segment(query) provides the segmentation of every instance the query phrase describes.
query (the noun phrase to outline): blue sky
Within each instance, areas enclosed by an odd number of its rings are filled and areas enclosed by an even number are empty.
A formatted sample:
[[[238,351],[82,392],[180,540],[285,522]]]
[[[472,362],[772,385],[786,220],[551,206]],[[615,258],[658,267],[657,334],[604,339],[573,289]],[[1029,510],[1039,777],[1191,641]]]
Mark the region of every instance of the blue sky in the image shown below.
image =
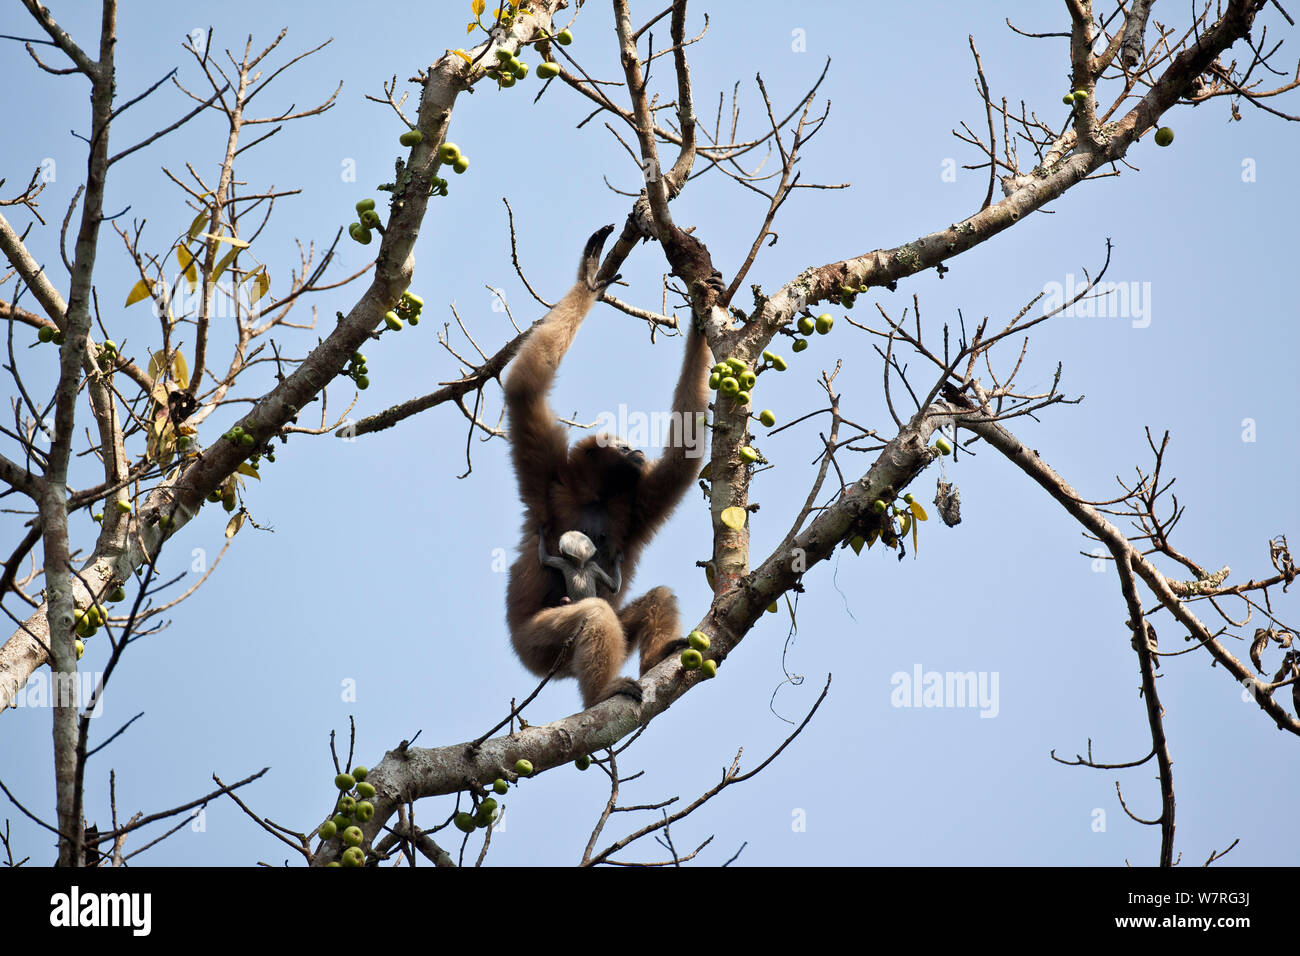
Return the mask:
[[[672,830],[678,848],[715,836],[699,860],[717,865],[747,842],[740,864],[1153,864],[1160,836],[1123,816],[1115,784],[1139,816],[1159,815],[1155,767],[1103,772],[1060,766],[1048,752],[1119,764],[1150,750],[1125,608],[1113,575],[1092,571],[1087,542],[1061,509],[988,447],[976,454],[942,466],[962,490],[963,524],[922,526],[918,558],[845,552],[808,574],[793,639],[787,613],[765,616],[719,673],[660,716],[619,764],[647,774],[623,789],[625,802],[688,801],[711,785],[741,746],[749,769],[781,742],[802,716],[833,673],[831,694],[802,736],[757,778],[725,793]],[[516,548],[520,515],[505,443],[472,438],[473,473],[465,472],[466,420],[447,405],[355,442],[294,437],[245,499],[263,533],[246,527],[207,584],[173,614],[170,629],[135,646],[109,690],[97,739],[142,709],[146,715],[89,766],[88,817],[106,827],[108,769],[116,769],[119,813],[153,812],[270,765],[243,797],[263,816],[311,830],[331,797],[328,734],[357,719],[359,761],[369,763],[419,730],[421,746],[475,738],[535,685],[508,649],[500,555]],[[1232,566],[1231,583],[1269,574],[1267,538],[1296,530],[1296,306],[1286,287],[1294,253],[1294,128],[1247,106],[1236,124],[1220,100],[1167,114],[1175,145],[1136,144],[1121,175],[1083,183],[1049,208],[947,265],[861,299],[852,317],[899,316],[917,294],[928,334],[955,320],[1004,322],[1041,290],[1095,273],[1112,239],[1111,281],[1135,284],[1150,304],[1146,319],[1076,316],[1036,326],[1020,382],[1044,390],[1063,361],[1062,391],[1085,400],[1009,426],[1085,495],[1105,500],[1148,459],[1144,427],[1174,435],[1165,466],[1187,511],[1176,543],[1206,567]],[[850,190],[797,192],[747,280],[775,290],[805,267],[899,244],[978,210],[987,173],[943,170],[979,159],[951,130],[985,125],[966,36],[974,35],[994,94],[1063,124],[1069,64],[1065,41],[1013,37],[1002,18],[1035,32],[1064,29],[1058,5],[758,3],[714,6],[708,36],[689,50],[699,113],[711,123],[719,93],[740,82],[742,136],[765,127],[756,70],[783,114],[830,61],[830,121],[803,153],[804,181],[853,184]],[[626,214],[629,202],[601,184],[636,191],[639,171],[599,120],[576,129],[591,105],[555,84],[537,105],[535,76],[510,91],[482,87],[458,100],[450,134],[473,163],[433,204],[417,247],[414,281],[428,321],[367,348],[371,382],[353,416],[372,414],[459,374],[435,339],[454,306],[489,353],[513,333],[486,286],[503,288],[521,326],[542,314],[513,273],[503,196],[513,205],[521,261],[534,287],[553,301],[568,287],[585,236]],[[402,81],[463,40],[469,3],[392,3],[358,23],[356,4],[230,2],[212,13],[216,50],[263,44],[290,28],[272,66],[333,36],[332,45],[277,80],[256,105],[266,114],[321,101],[343,80],[337,107],[252,149],[238,172],[250,189],[296,188],[255,244],[278,290],[297,259],[295,240],[327,242],[373,185],[390,178],[401,126],[388,110],[363,99],[394,73]],[[1191,864],[1241,838],[1229,861],[1238,865],[1297,863],[1275,834],[1300,778],[1293,737],[1282,734],[1201,654],[1166,659],[1160,680],[1178,795],[1178,847]],[[88,112],[85,82],[41,74],[11,42],[0,60],[0,89],[22,90],[22,130],[0,140],[6,196],[46,159],[56,165],[30,245],[63,286],[56,228],[81,177]],[[592,313],[565,361],[552,404],[582,422],[608,411],[664,409],[681,359],[679,340],[650,341],[641,322],[602,306]],[[491,862],[574,863],[606,797],[603,774],[552,770],[512,792]],[[163,248],[193,217],[160,167],[216,173],[225,129],[208,116],[115,167],[105,207],[147,221],[144,243]],[[842,357],[838,388],[846,417],[883,430],[889,422],[870,339],[841,322],[779,376],[763,378],[759,403],[786,421],[823,403],[817,377]],[[192,90],[200,84],[181,42],[208,21],[170,3],[125,4],[119,22],[118,94],[132,97],[175,66]],[[810,485],[822,422],[760,440],[774,466],[753,482],[755,565],[777,543]],[[647,552],[628,593],[667,583],[678,595],[686,624],[702,617],[710,597],[696,562],[709,554],[707,505],[693,492]],[[678,223],[693,224],[728,278],[743,259],[766,207],[759,197],[713,174],[695,181],[673,206]],[[238,865],[285,855],[227,800],[140,862]],[[0,775],[28,806],[53,817],[49,711],[25,708],[0,717]],[[892,676],[915,670],[997,675],[998,709],[894,707]],[[144,306],[117,311],[135,277],[118,240],[104,228],[96,277],[108,326],[142,351],[158,333]],[[163,565],[187,587],[221,547],[225,513],[205,510],[171,545]],[[618,75],[609,8],[588,3],[569,48],[595,76]],[[167,87],[112,125],[118,149],[190,108]],[[665,263],[656,246],[642,246],[625,265],[622,298],[657,309]],[[537,724],[575,711],[577,690],[569,680],[546,688],[525,716]],[[87,45],[98,29],[89,5],[60,4],[51,12]],[[53,383],[54,351],[19,352],[29,386]],[[50,857],[47,837],[7,809],[21,853]],[[314,299],[321,330],[362,291],[356,285]],[[333,277],[354,272],[374,249],[345,243]],[[0,33],[35,34],[13,3],[0,10]],[[214,441],[241,405],[210,418],[200,438]],[[74,541],[88,547],[95,531],[84,512],[73,519]],[[450,811],[447,797],[416,808],[426,824]],[[910,489],[929,504],[938,464]],[[330,388],[331,411],[352,400],[350,382]],[[0,540],[16,540],[20,520],[1,514]],[[290,333],[283,344],[301,353],[316,332]],[[258,395],[271,380],[260,365],[244,389]],[[1184,646],[1164,615],[1160,648]],[[606,832],[605,843],[646,822],[627,818]],[[501,393],[490,389],[486,417],[495,421]],[[624,859],[659,859],[650,843]],[[870,457],[841,456],[860,475]],[[103,665],[103,641],[82,662]],[[1293,598],[1273,605],[1294,621]]]

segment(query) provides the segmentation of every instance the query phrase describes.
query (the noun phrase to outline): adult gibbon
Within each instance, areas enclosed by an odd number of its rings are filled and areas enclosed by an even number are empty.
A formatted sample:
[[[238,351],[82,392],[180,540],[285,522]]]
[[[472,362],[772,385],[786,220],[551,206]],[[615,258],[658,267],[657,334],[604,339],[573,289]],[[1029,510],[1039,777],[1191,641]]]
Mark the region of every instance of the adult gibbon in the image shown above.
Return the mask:
[[[640,684],[618,675],[633,650],[639,648],[641,675],[682,646],[676,600],[670,588],[660,586],[621,608],[622,597],[598,581],[597,595],[568,603],[564,575],[539,561],[538,533],[583,532],[597,547],[593,559],[602,569],[613,569],[620,555],[623,581],[632,579],[642,550],[692,484],[704,449],[699,417],[706,411],[711,354],[704,336],[690,323],[681,375],[675,390],[668,444],[659,458],[652,461],[624,441],[607,435],[587,436],[571,447],[547,400],[558,366],[586,315],[607,284],[597,279],[603,245],[614,226],[605,226],[590,237],[583,252],[576,284],[530,333],[513,362],[504,386],[512,455],[525,515],[519,555],[511,568],[507,593],[507,619],[513,646],[526,668],[541,677],[550,672],[571,636],[575,638],[556,673],[577,678],[585,708],[620,693],[641,702]],[[544,539],[541,547],[554,554]]]

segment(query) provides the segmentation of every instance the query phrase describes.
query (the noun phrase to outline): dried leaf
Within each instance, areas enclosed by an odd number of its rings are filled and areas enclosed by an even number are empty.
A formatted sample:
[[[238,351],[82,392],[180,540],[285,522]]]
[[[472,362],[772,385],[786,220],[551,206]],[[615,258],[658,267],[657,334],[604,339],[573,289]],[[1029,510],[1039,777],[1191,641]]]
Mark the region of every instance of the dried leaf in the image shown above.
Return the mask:
[[[1255,634],[1252,644],[1249,651],[1249,657],[1258,672],[1263,673],[1262,660],[1262,652],[1267,647],[1268,641],[1271,635],[1271,631],[1266,628],[1257,628]]]
[[[177,384],[183,389],[187,388],[189,381],[189,375],[187,363],[181,351],[178,348],[173,355],[171,364],[173,377]]]
[[[234,236],[220,235],[209,233],[203,233],[202,236],[220,243],[228,243],[237,248],[241,249],[246,248],[250,245],[248,241],[240,239]]]
[[[225,537],[229,539],[234,537],[243,525],[247,513],[241,510],[230,518],[227,524],[225,531]]]

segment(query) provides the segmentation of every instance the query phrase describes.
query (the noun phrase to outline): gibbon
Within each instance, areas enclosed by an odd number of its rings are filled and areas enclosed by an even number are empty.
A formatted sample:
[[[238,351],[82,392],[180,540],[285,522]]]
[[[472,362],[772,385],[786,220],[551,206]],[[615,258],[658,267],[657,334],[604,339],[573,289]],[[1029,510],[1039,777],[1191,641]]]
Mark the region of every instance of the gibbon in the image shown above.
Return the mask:
[[[560,600],[560,604],[568,604],[579,600],[598,596],[598,585],[603,585],[612,594],[617,594],[621,589],[621,555],[614,555],[614,571],[612,579],[592,558],[596,555],[596,546],[586,534],[575,530],[567,532],[560,536],[558,544],[559,555],[553,556],[547,553],[545,545],[545,529],[538,534],[538,557],[541,565],[559,570],[563,576],[566,596]]]
[[[585,316],[608,283],[597,279],[603,245],[614,226],[605,226],[590,237],[583,252],[576,284],[530,333],[513,362],[504,386],[512,457],[525,514],[519,554],[510,571],[507,593],[507,620],[514,648],[525,667],[540,677],[549,673],[571,637],[575,638],[556,673],[577,678],[585,708],[618,694],[642,701],[640,684],[618,674],[633,651],[639,649],[641,675],[682,646],[676,600],[670,588],[659,586],[623,607],[621,594],[597,581],[598,595],[567,602],[566,576],[539,560],[539,550],[548,551],[547,540],[537,543],[540,530],[569,529],[583,532],[595,546],[594,560],[603,567],[614,567],[620,556],[623,581],[632,579],[642,550],[691,486],[698,466],[686,439],[703,433],[696,421],[707,409],[711,353],[704,337],[691,321],[681,373],[675,389],[668,444],[660,457],[652,461],[624,441],[605,435],[587,436],[571,447],[547,400],[558,367]]]

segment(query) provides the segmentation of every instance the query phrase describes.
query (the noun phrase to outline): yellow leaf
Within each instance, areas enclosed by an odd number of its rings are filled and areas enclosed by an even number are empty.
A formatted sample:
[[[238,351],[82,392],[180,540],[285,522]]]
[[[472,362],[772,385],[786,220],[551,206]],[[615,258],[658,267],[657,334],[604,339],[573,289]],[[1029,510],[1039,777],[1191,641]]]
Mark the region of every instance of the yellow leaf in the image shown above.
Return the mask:
[[[152,283],[145,279],[141,279],[134,284],[129,293],[126,299],[124,307],[128,307],[150,296],[152,292]]]
[[[487,6],[485,0],[473,0],[472,5],[472,10],[476,17],[481,16]]]
[[[168,396],[169,392],[165,383],[161,381],[157,381],[151,388],[150,396],[154,403],[160,406],[166,406],[168,401]]]
[[[467,23],[467,34],[471,33],[480,25],[476,22],[471,21],[473,22]]]
[[[228,243],[237,248],[248,248],[249,242],[232,236],[218,235],[207,233],[201,234],[205,238],[211,239],[219,243]]]
[[[171,365],[174,379],[182,389],[187,388],[189,381],[189,376],[187,363],[181,351],[177,349],[173,356]]]
[[[856,554],[860,554],[862,549],[865,544],[865,540],[863,536],[859,535],[850,539],[849,545]]]
[[[246,516],[244,512],[240,511],[231,517],[225,529],[225,537],[229,539],[239,532]]]
[[[215,285],[220,276],[238,254],[241,250],[238,246],[225,253],[215,266],[212,275],[212,283]]]
[[[240,474],[252,477],[260,481],[260,475],[256,469],[248,462],[245,462],[240,464],[236,470]]]
[[[473,61],[472,59],[464,50],[457,49],[455,50],[449,51],[462,59],[467,63],[472,65]]]
[[[928,520],[928,515],[919,502],[913,501],[909,505],[911,513],[915,516],[917,520],[922,521]]]
[[[249,300],[250,307],[255,303],[269,291],[270,282],[269,275],[262,269],[254,280]]]
[[[732,506],[723,510],[719,516],[722,523],[733,530],[740,530],[744,528],[746,517],[746,513],[745,509],[737,506]]]
[[[204,223],[209,219],[210,213],[205,209],[198,214],[193,221],[188,231],[188,237],[190,241],[194,240],[202,228]]]
[[[919,519],[912,522],[911,533],[912,533],[913,551],[913,556],[915,559],[918,546],[918,529]]]
[[[152,380],[157,380],[163,367],[162,352],[151,354],[147,369],[147,375]],[[167,400],[164,393],[163,404]]]
[[[191,290],[196,288],[198,280],[194,257],[185,245],[178,245],[176,254],[177,260]]]

